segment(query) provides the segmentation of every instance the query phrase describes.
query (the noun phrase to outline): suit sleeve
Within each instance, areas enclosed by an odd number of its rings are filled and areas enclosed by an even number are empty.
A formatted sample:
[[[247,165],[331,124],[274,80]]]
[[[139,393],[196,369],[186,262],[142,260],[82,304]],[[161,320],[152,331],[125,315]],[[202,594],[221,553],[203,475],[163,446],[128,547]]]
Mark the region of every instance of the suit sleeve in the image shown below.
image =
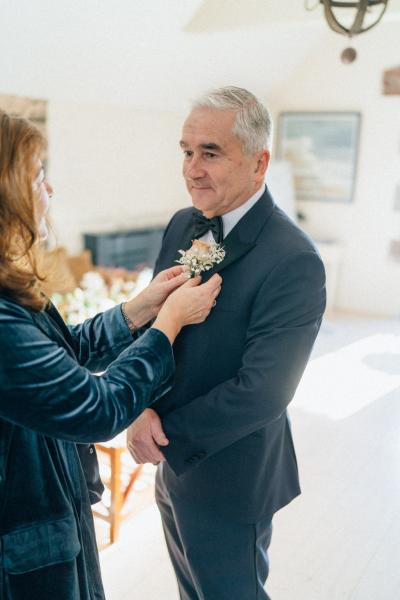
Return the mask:
[[[28,311],[17,305],[10,305],[0,311],[0,418],[51,437],[82,443],[92,443],[110,439],[127,427],[142,411],[171,388],[174,363],[171,345],[163,333],[154,329],[149,330],[138,340],[127,347],[100,377],[83,367],[60,346],[48,337],[37,327]]]
[[[235,377],[222,383],[203,396],[197,398],[163,417],[163,426],[170,443],[163,451],[172,469],[178,475],[221,450],[279,418],[286,409],[294,394],[306,365],[319,329],[326,302],[325,291],[325,274],[322,262],[315,252],[309,251],[290,256],[277,265],[262,285],[253,304],[241,367]]]

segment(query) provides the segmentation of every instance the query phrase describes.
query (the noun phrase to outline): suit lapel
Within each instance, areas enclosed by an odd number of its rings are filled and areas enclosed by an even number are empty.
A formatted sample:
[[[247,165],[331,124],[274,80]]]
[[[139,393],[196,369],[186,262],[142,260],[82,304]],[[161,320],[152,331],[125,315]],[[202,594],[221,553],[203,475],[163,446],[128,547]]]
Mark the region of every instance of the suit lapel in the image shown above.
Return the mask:
[[[257,244],[253,243],[247,242],[241,240],[238,230],[235,231],[236,227],[235,227],[224,240],[222,245],[225,251],[225,257],[223,261],[212,268],[203,275],[203,279],[209,279],[213,274],[221,271],[238,260],[253,248]]]
[[[256,246],[258,236],[272,213],[274,207],[274,203],[267,189],[264,193],[252,208],[244,215],[227,236],[222,244],[226,253],[224,260],[204,275],[204,279],[208,279],[215,273],[220,272],[241,258]]]
[[[274,207],[274,203],[267,188],[265,192],[254,206],[247,212],[226,237],[222,245],[226,253],[224,260],[222,262],[203,274],[203,281],[209,279],[214,273],[222,271],[248,253],[251,249],[255,247],[257,238],[271,215]],[[174,262],[180,258],[179,249],[188,250],[191,246],[194,235],[194,231],[190,214],[186,223],[182,228],[180,238],[177,245],[173,244],[172,252],[174,257]]]

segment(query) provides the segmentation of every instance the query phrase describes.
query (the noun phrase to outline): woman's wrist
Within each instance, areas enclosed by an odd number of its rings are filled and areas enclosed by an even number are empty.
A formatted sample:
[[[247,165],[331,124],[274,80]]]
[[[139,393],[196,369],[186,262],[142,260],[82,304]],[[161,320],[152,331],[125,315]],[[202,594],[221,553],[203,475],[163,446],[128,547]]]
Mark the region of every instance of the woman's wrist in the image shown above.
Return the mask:
[[[137,296],[131,300],[123,303],[122,307],[125,314],[128,320],[133,323],[136,329],[143,326],[154,318],[155,314],[155,309],[148,304],[145,298],[142,293]]]
[[[161,310],[158,315],[152,326],[153,328],[158,329],[164,333],[168,338],[171,344],[173,344],[182,327],[181,323],[176,319],[175,319],[165,311]]]
[[[126,324],[128,327],[131,334],[134,335],[138,328],[138,327],[131,319],[128,315],[125,309],[126,303],[127,302],[123,302],[120,306],[121,307],[121,311]]]

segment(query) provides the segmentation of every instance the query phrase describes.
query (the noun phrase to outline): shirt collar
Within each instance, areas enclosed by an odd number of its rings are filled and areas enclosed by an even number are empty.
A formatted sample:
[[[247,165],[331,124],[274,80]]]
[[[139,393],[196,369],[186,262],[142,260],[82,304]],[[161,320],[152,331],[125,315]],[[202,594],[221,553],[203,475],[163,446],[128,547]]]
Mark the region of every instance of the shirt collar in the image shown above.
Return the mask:
[[[235,209],[223,215],[222,214],[223,227],[224,239],[236,225],[239,221],[254,205],[261,197],[265,190],[265,185],[262,185],[260,189],[254,194],[244,203]]]

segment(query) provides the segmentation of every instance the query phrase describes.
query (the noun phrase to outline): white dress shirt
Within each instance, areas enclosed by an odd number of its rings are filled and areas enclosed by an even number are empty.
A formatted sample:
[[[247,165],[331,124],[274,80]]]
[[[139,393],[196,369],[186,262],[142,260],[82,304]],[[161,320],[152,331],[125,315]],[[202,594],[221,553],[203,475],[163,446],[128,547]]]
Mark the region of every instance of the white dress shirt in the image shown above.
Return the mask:
[[[265,190],[265,185],[262,185],[260,189],[244,203],[235,209],[221,216],[223,224],[223,237],[225,238],[240,220],[254,205],[260,198],[263,194]],[[216,243],[211,231],[210,230],[205,234],[198,239],[208,243]]]

